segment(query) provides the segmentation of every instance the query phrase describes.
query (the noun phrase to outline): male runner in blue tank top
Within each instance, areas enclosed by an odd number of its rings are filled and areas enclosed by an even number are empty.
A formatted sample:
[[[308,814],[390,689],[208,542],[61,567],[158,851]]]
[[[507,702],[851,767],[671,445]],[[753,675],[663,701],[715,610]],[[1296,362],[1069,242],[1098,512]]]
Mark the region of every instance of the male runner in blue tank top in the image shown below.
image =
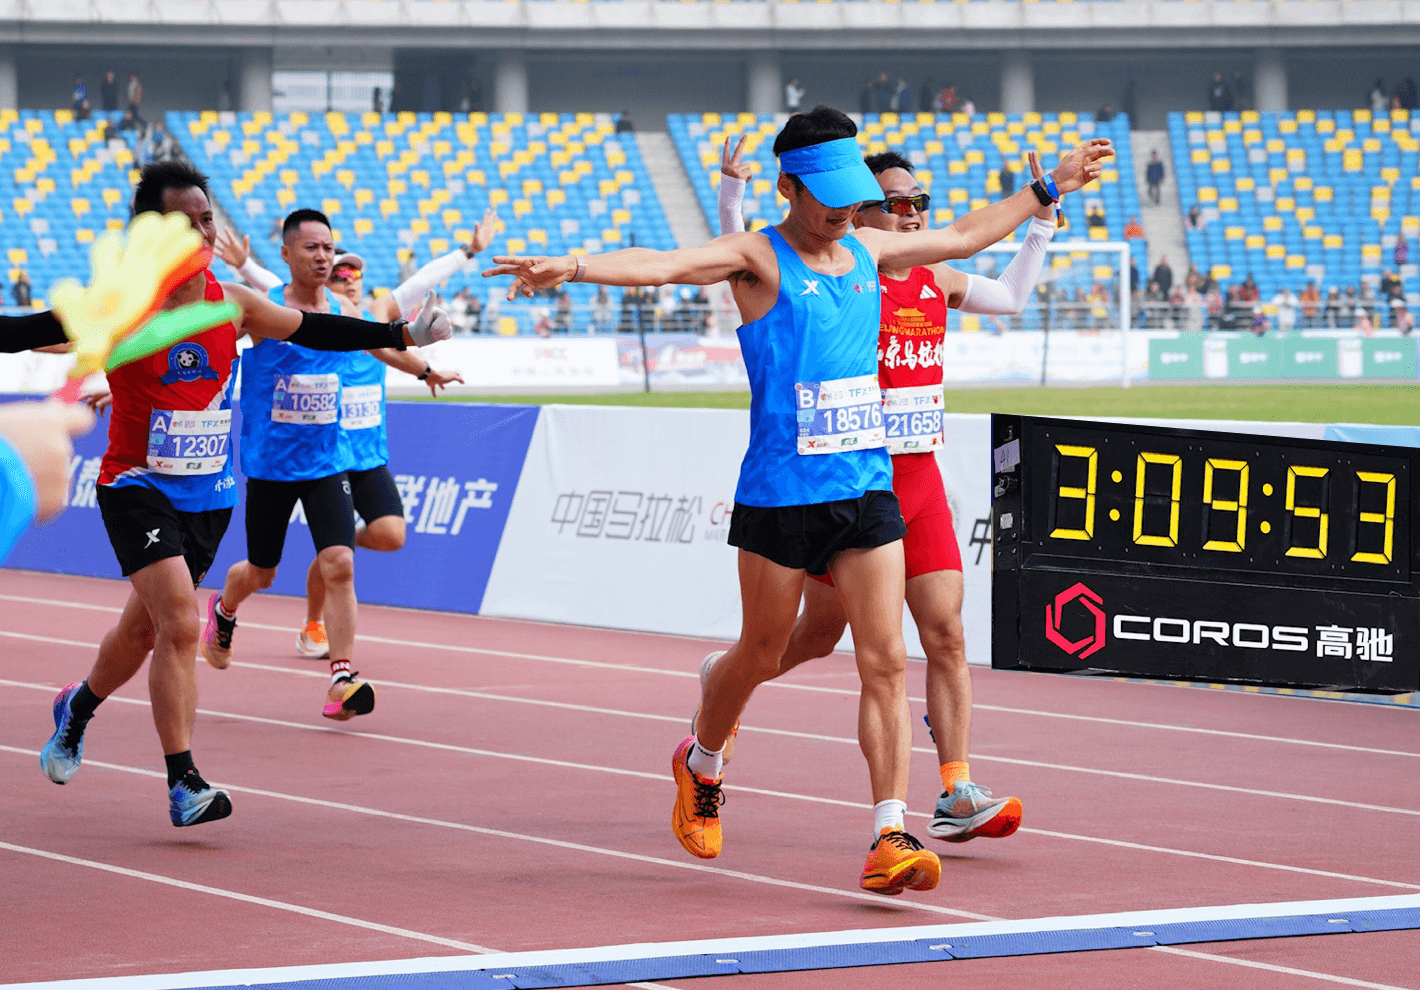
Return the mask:
[[[789,213],[778,227],[721,237],[701,247],[665,252],[634,249],[590,256],[497,258],[485,275],[515,275],[511,290],[530,294],[570,280],[629,286],[730,281],[744,323],[739,334],[751,385],[751,434],[737,489],[728,542],[737,547],[743,614],[741,637],[712,668],[703,687],[697,733],[679,745],[671,761],[678,791],[672,814],[672,830],[687,852],[709,859],[721,852],[722,752],[755,685],[774,676],[795,624],[805,573],[832,573],[852,630],[862,687],[858,731],[873,790],[875,836],[859,883],[864,889],[888,895],[936,886],[941,862],[903,829],[911,741],[901,629],[905,578],[902,514],[891,488],[892,466],[886,449],[877,368],[880,309],[877,268],[906,269],[969,256],[1013,231],[1041,206],[1031,188],[962,218],[947,228],[906,234],[851,226],[858,204],[881,199],[881,190],[862,159],[853,122],[839,111],[821,106],[790,118],[774,142],[781,169],[777,189],[789,203]],[[1110,142],[1098,139],[1047,176],[1050,190],[1074,191],[1098,175]]]
[[[350,478],[351,449],[341,427],[342,373],[349,368],[349,355],[324,353],[275,341],[261,341],[242,354],[242,433],[239,454],[247,478],[246,521],[248,557],[229,568],[222,591],[211,595],[201,649],[209,663],[220,670],[230,665],[236,610],[249,595],[272,585],[281,559],[287,529],[296,501],[302,504],[315,546],[322,579],[328,592],[329,652],[332,678],[322,715],[340,721],[373,711],[375,690],[351,669],[357,605],[353,582],[354,508]],[[359,308],[326,288],[335,255],[329,219],[315,210],[296,210],[283,223],[282,257],[291,271],[291,284],[270,289],[271,301],[298,311],[360,316]],[[406,354],[407,370],[423,368],[423,360]]]

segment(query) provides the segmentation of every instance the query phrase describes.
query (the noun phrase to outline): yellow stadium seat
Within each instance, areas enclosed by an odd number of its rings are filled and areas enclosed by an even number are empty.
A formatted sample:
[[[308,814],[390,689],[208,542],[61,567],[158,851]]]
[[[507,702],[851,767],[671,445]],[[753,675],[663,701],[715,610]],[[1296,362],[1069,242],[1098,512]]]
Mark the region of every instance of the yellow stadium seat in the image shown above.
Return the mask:
[[[291,207],[294,203],[296,198],[294,191],[288,188],[282,188],[277,190],[276,195],[277,200],[283,209]]]
[[[448,253],[450,249],[448,240],[443,238],[431,238],[428,243],[428,246],[431,256],[436,258]]]
[[[546,200],[549,208],[554,208],[566,202],[566,194],[561,188],[547,191]]]
[[[546,230],[540,229],[530,229],[528,232],[528,238],[529,242],[540,247],[545,249],[548,243],[548,235]]]
[[[1255,180],[1250,176],[1240,176],[1236,181],[1235,186],[1238,190],[1249,191],[1255,190]]]
[[[353,170],[343,169],[335,172],[336,180],[348,190],[352,188],[355,177]]]
[[[10,248],[7,253],[8,259],[12,265],[22,265],[28,262],[28,258],[27,251],[23,248]]]
[[[1213,279],[1217,280],[1230,278],[1232,274],[1231,265],[1223,264],[1215,264],[1210,268],[1210,273]]]
[[[1282,219],[1278,216],[1267,216],[1263,218],[1263,230],[1271,232],[1279,231],[1283,229]]]
[[[426,190],[430,188],[431,182],[429,172],[423,169],[410,171],[409,176],[410,181],[423,186]]]
[[[94,230],[87,228],[78,228],[75,232],[75,238],[77,243],[82,244],[89,244],[93,242],[96,236]]]
[[[88,198],[76,197],[71,200],[71,210],[76,217],[81,217],[90,212],[91,208]]]
[[[1277,197],[1274,201],[1274,208],[1279,212],[1292,212],[1295,208],[1295,202],[1293,197]]]
[[[543,184],[541,180],[537,179],[527,179],[522,181],[522,189],[524,197],[528,197],[543,192]]]
[[[515,217],[519,219],[532,212],[533,208],[531,201],[524,199],[518,199],[513,202],[513,209]]]
[[[353,228],[357,236],[361,238],[365,237],[373,231],[373,221],[367,217],[359,217],[354,220]]]
[[[1103,227],[1089,227],[1089,238],[1092,240],[1108,240],[1109,235],[1107,229]]]
[[[1266,247],[1266,239],[1264,235],[1258,234],[1251,234],[1246,236],[1245,241],[1245,247],[1252,249],[1261,249]]]
[[[455,209],[446,209],[442,212],[441,217],[446,228],[451,229],[463,221],[462,211]]]
[[[1328,249],[1335,248],[1343,248],[1343,236],[1339,234],[1328,234],[1323,237],[1323,247]]]
[[[617,209],[612,211],[612,223],[618,227],[632,222],[632,216],[630,211],[625,209]]]
[[[495,207],[509,203],[509,196],[506,189],[498,188],[488,190],[489,205]]]
[[[499,335],[510,336],[517,335],[518,331],[516,318],[511,316],[501,316],[499,320],[498,329]]]
[[[1217,203],[1217,209],[1222,213],[1233,212],[1237,212],[1239,207],[1238,200],[1233,197],[1221,197]]]
[[[106,220],[106,230],[123,231],[125,227],[125,220],[118,218],[110,218]]]
[[[412,219],[409,225],[409,229],[415,233],[426,234],[430,233],[430,226],[427,219],[421,217]]]
[[[390,198],[381,199],[380,206],[380,211],[383,218],[387,218],[399,212],[400,208],[397,200]]]
[[[1230,241],[1242,240],[1246,235],[1246,229],[1241,226],[1230,226],[1225,229],[1225,238]]]
[[[509,238],[506,243],[506,248],[509,254],[522,254],[527,252],[527,244],[523,239],[517,238]]]
[[[322,200],[322,211],[328,216],[341,213],[343,205],[341,200],[333,198],[327,198]]]
[[[16,198],[11,202],[16,213],[22,216],[33,211],[33,203],[27,199],[23,198]]]
[[[354,190],[354,201],[357,209],[363,209],[369,206],[374,200],[374,191],[362,188]]]

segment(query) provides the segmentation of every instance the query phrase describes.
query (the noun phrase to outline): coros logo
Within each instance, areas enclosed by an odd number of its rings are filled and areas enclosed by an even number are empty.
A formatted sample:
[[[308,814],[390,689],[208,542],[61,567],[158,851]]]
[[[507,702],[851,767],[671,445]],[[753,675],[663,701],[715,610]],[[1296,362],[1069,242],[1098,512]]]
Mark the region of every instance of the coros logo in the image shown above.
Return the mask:
[[[1403,361],[1405,356],[1402,353],[1393,351],[1375,351],[1373,358],[1375,363],[1380,364]]]
[[[1299,364],[1315,363],[1323,361],[1324,357],[1322,353],[1318,351],[1297,351],[1295,354],[1295,361]]]
[[[1184,363],[1190,360],[1190,356],[1188,353],[1178,352],[1169,352],[1165,351],[1160,353],[1160,362],[1164,365],[1169,365],[1177,363]]]
[[[1265,352],[1241,351],[1238,356],[1240,364],[1263,363],[1267,362],[1269,355]]]
[[[1048,640],[1070,655],[1083,659],[1102,649],[1106,641],[1106,617],[1103,610],[1101,597],[1082,583],[1077,583],[1056,596],[1054,603],[1046,605],[1046,635]],[[1061,617],[1065,606],[1078,599],[1080,603],[1094,618],[1094,630],[1092,634],[1074,642],[1067,639],[1060,631]]]

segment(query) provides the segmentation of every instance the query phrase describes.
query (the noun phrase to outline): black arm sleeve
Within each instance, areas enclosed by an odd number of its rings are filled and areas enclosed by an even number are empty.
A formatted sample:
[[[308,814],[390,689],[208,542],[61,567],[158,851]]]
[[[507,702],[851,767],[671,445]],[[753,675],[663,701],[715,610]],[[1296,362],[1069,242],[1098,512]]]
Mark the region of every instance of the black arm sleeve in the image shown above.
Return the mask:
[[[288,338],[288,342],[316,350],[335,351],[351,351],[390,348],[405,350],[404,330],[405,320],[394,323],[376,323],[336,314],[305,312],[299,329]]]
[[[69,339],[59,321],[50,310],[30,315],[0,317],[0,353],[15,353],[41,347],[67,343]]]

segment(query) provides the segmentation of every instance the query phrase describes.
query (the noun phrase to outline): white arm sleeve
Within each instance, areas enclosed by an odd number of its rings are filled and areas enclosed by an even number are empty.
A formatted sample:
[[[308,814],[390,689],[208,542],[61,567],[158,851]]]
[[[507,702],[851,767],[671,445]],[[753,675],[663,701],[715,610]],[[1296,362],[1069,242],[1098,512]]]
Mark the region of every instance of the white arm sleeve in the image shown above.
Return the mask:
[[[272,289],[283,284],[282,279],[278,276],[262,267],[249,255],[247,259],[237,271],[240,276],[250,285],[263,292],[268,292]]]
[[[392,294],[403,318],[408,318],[422,302],[428,292],[453,275],[468,268],[473,261],[459,248],[431,261],[416,272],[411,278],[394,289]]]
[[[1031,221],[1025,238],[1018,252],[998,278],[992,279],[973,274],[967,274],[967,287],[959,308],[963,312],[993,315],[1017,314],[1023,310],[1042,270],[1046,245],[1054,237],[1055,223],[1038,217]]]
[[[746,185],[745,181],[722,173],[718,196],[721,235],[741,232],[745,230],[742,214],[742,204]]]

